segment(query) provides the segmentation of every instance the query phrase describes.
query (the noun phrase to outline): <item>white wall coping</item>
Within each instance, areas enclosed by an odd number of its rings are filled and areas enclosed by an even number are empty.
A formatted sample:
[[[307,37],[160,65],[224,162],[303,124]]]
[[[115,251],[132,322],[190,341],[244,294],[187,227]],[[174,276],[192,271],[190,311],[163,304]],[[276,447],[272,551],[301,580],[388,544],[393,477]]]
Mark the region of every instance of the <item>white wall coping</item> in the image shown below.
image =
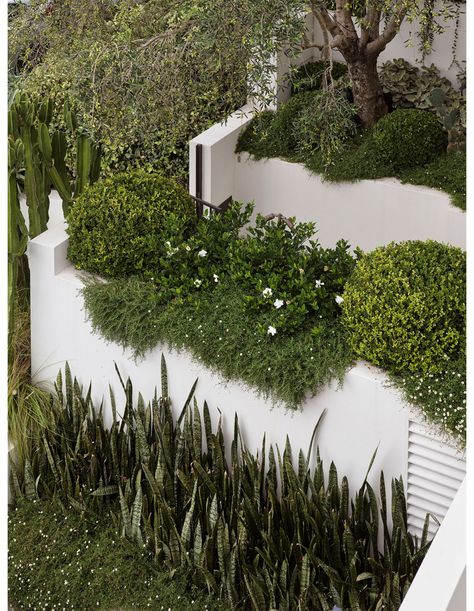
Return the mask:
[[[399,611],[462,611],[466,609],[466,519],[467,485],[465,479],[455,497],[446,516],[441,525],[402,603]]]

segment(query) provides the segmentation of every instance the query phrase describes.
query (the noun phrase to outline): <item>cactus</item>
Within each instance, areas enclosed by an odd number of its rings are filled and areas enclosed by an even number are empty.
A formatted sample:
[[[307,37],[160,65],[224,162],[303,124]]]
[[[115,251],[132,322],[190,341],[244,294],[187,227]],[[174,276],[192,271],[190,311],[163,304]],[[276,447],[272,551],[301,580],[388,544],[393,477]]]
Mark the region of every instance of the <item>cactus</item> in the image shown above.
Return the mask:
[[[56,130],[51,137],[49,131],[45,125],[40,125],[39,131],[40,147],[45,165],[50,181],[58,192],[63,202],[63,211],[66,218],[73,198],[81,193],[87,185],[97,181],[99,174],[101,153],[100,148],[84,130],[79,130],[76,116],[69,108],[67,101],[63,110],[65,123],[71,131],[78,132],[76,139],[76,166],[75,170],[76,180],[72,181],[65,162],[67,150],[66,137],[64,132]]]
[[[25,192],[29,213],[29,236],[34,237],[46,229],[49,211],[49,196],[52,186],[57,190],[63,202],[63,213],[67,216],[70,203],[75,196],[81,193],[86,185],[97,180],[99,175],[101,152],[99,147],[84,130],[79,129],[77,118],[66,101],[63,108],[63,119],[72,136],[76,138],[76,151],[77,159],[74,181],[66,163],[67,144],[65,131],[50,128],[54,107],[52,99],[47,99],[40,103],[34,103],[26,95],[22,94],[13,99],[9,112],[9,136],[14,140],[21,138],[25,149],[24,163],[25,167]]]
[[[10,138],[8,144],[8,318],[10,331],[14,328],[14,317],[15,307],[14,298],[15,292],[18,282],[19,271],[22,257],[25,255],[28,237],[28,231],[20,207],[16,170],[17,166],[23,161],[24,153],[23,143],[19,139],[15,140]]]
[[[85,132],[78,133],[77,119],[66,103],[63,110],[66,125],[72,130],[77,143],[76,179],[74,183],[66,163],[67,148],[66,135],[63,131],[51,128],[54,106],[52,99],[47,99],[39,103],[33,102],[24,94],[17,94],[11,101],[8,113],[8,279],[9,319],[10,329],[13,329],[14,305],[14,295],[18,285],[25,282],[20,273],[27,269],[25,255],[28,238],[33,238],[46,230],[49,216],[49,197],[52,185],[57,189],[63,201],[63,209],[66,217],[72,198],[81,192],[86,185],[97,180],[100,167],[100,149]],[[20,207],[19,192],[20,185],[25,194],[28,211],[28,229]]]

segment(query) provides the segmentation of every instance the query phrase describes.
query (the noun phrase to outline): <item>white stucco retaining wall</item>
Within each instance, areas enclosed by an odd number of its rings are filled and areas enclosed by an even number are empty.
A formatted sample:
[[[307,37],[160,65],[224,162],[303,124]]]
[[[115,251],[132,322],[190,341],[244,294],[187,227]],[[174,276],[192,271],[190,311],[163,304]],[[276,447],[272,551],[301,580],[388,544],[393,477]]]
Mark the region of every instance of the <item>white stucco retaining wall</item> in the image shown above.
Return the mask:
[[[254,200],[256,204],[256,212],[264,214],[274,212],[296,217],[298,221],[315,221],[319,239],[323,246],[334,246],[340,238],[347,239],[353,247],[359,246],[364,250],[371,250],[377,246],[412,239],[424,240],[431,239],[465,248],[466,244],[465,227],[465,213],[450,204],[449,196],[443,192],[424,187],[400,183],[397,179],[389,178],[338,184],[324,182],[320,176],[311,173],[302,165],[277,159],[255,161],[247,154],[236,155],[233,192],[235,200],[244,202]]]
[[[323,246],[333,246],[341,238],[348,240],[353,247],[357,246],[367,251],[393,241],[432,239],[466,249],[466,214],[451,204],[449,196],[444,192],[421,186],[400,183],[397,179],[389,178],[337,184],[322,181],[321,177],[308,171],[304,166],[278,159],[256,160],[244,153],[238,155],[234,153],[239,134],[252,118],[252,109],[248,106],[228,118],[227,122],[214,125],[190,142],[190,193],[195,195],[195,148],[198,143],[203,145],[203,199],[217,205],[230,196],[241,202],[255,201],[255,213],[267,214],[273,212],[295,217],[299,221],[316,222],[317,236]]]
[[[376,487],[381,467],[388,478],[403,475],[406,480],[408,413],[396,392],[385,387],[386,379],[383,373],[360,362],[348,373],[342,389],[338,390],[335,384],[315,398],[308,400],[301,412],[290,412],[259,397],[251,390],[236,382],[226,382],[191,358],[187,353],[178,354],[163,346],[158,347],[139,363],[134,362],[131,352],[92,334],[90,324],[86,321],[82,298],[78,293],[82,285],[79,273],[65,260],[68,240],[63,226],[57,225],[32,241],[29,248],[31,284],[32,368],[37,381],[52,382],[67,360],[73,373],[86,388],[92,379],[93,397],[97,404],[104,398],[107,412],[109,404],[109,382],[120,400],[123,393],[114,366],[115,362],[124,378],[130,377],[136,390],[147,400],[152,398],[155,386],[159,385],[161,353],[164,353],[168,364],[170,393],[175,409],[180,410],[195,379],[199,378],[196,394],[199,406],[206,400],[216,420],[219,408],[222,412],[225,434],[232,437],[234,414],[238,414],[244,440],[253,452],[260,448],[264,433],[268,443],[277,444],[283,449],[287,433],[296,452],[302,447],[306,453],[315,424],[323,410],[327,410],[318,435],[322,458],[328,466],[333,459],[342,474],[346,474],[354,487],[361,484],[374,449],[380,444],[372,478]]]
[[[155,386],[159,383],[161,353],[165,354],[168,365],[171,397],[176,410],[180,410],[195,379],[200,378],[195,395],[200,405],[207,400],[215,421],[221,409],[226,436],[232,437],[234,414],[238,414],[244,440],[253,453],[260,447],[264,433],[268,444],[278,444],[282,449],[288,434],[296,454],[301,447],[306,452],[315,424],[324,409],[326,413],[317,437],[322,457],[328,467],[332,459],[342,474],[346,474],[354,489],[361,485],[374,449],[379,445],[376,462],[370,479],[377,489],[380,469],[384,470],[387,480],[402,475],[407,482],[408,460],[408,433],[409,419],[419,420],[401,400],[397,391],[386,387],[387,378],[380,370],[358,362],[347,374],[341,390],[334,384],[317,396],[308,400],[301,411],[290,413],[255,394],[238,382],[224,382],[221,377],[202,366],[185,352],[179,354],[160,345],[138,363],[134,362],[131,352],[94,335],[83,308],[81,275],[66,260],[68,240],[64,224],[58,224],[30,242],[28,251],[31,271],[31,311],[32,369],[36,381],[51,383],[67,360],[78,381],[86,387],[92,381],[94,399],[98,405],[104,397],[105,411],[109,413],[109,382],[114,389],[117,399],[122,398],[122,390],[114,366],[116,362],[123,377],[130,377],[136,389],[148,400],[152,398]]]

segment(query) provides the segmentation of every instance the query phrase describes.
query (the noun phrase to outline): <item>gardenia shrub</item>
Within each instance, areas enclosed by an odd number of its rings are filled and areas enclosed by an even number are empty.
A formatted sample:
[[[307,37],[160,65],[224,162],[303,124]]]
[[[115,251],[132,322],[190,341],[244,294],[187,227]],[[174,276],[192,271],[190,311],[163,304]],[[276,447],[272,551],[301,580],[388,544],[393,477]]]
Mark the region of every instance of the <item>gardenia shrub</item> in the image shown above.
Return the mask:
[[[157,174],[149,174],[141,170],[135,170],[98,181],[75,200],[68,216],[68,232],[70,237],[68,257],[77,268],[108,277],[117,277],[158,271],[160,258],[166,255],[167,248],[166,241],[173,240],[177,242],[182,240],[195,222],[195,209],[192,200],[184,188],[172,180]]]
[[[466,255],[461,249],[432,241],[409,241],[378,248],[361,258],[345,288],[342,321],[347,331],[349,344],[357,355],[394,372],[435,372],[441,369],[444,361],[465,352],[465,327],[466,305],[465,269]]]
[[[424,165],[443,153],[447,145],[447,135],[437,118],[431,112],[415,109],[399,109],[379,119],[373,130],[370,142],[370,146],[375,157],[379,158],[380,162],[395,171],[408,167]]]

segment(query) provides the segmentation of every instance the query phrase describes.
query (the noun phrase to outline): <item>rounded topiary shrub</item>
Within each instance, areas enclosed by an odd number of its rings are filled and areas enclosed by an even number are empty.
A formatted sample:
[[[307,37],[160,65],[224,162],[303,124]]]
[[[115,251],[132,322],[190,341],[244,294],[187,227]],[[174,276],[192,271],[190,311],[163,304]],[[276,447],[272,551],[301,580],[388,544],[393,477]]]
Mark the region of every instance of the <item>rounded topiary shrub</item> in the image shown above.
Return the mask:
[[[434,114],[427,111],[416,109],[399,109],[379,119],[373,130],[371,140],[371,148],[381,164],[384,164],[396,171],[403,168],[424,165],[445,152],[447,144],[447,134]]]
[[[342,320],[348,335],[348,341],[355,354],[373,363],[396,373],[405,371],[418,372],[437,371],[445,359],[462,355],[465,351],[466,298],[465,271],[466,255],[461,249],[432,241],[408,241],[378,248],[362,257],[346,286],[344,296]]]
[[[166,242],[179,243],[195,221],[195,208],[192,200],[184,188],[172,180],[157,174],[150,174],[140,170],[129,171],[99,181],[85,190],[74,202],[68,215],[69,250],[68,257],[77,268],[108,277],[119,277],[158,271],[160,258],[166,254]]]

